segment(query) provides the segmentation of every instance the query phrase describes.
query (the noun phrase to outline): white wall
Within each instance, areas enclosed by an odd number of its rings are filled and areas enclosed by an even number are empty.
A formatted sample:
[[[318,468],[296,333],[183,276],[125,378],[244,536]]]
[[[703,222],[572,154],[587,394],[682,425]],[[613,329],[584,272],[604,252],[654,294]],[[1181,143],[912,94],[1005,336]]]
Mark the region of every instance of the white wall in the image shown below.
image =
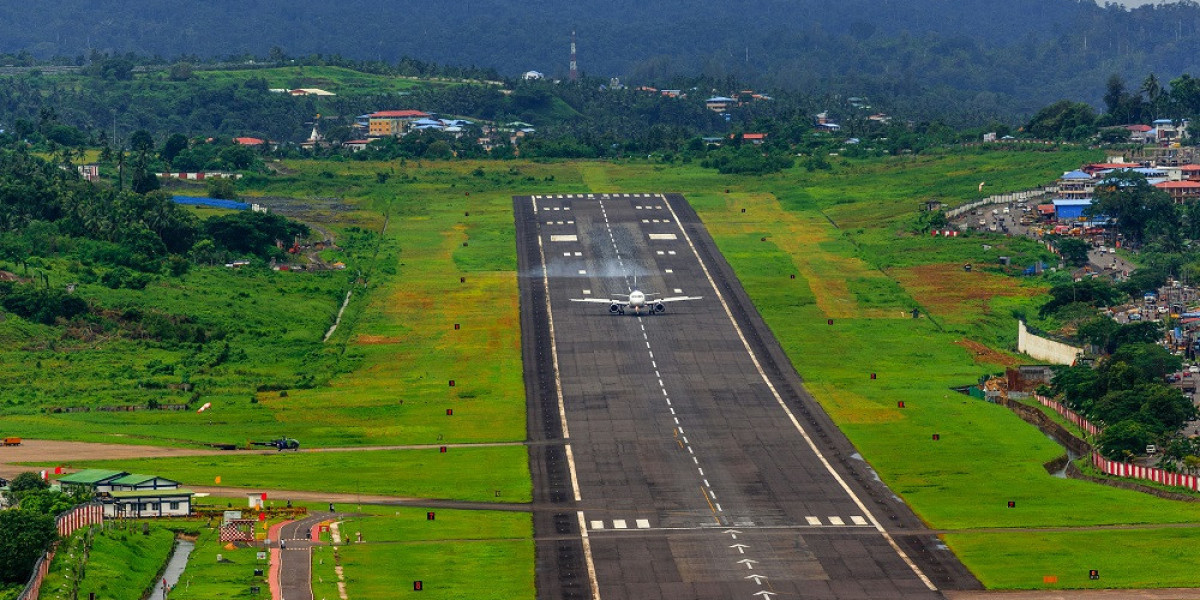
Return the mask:
[[[1019,321],[1018,350],[1038,360],[1053,364],[1068,365],[1073,364],[1078,356],[1083,353],[1083,349],[1035,335],[1029,332],[1024,321]]]

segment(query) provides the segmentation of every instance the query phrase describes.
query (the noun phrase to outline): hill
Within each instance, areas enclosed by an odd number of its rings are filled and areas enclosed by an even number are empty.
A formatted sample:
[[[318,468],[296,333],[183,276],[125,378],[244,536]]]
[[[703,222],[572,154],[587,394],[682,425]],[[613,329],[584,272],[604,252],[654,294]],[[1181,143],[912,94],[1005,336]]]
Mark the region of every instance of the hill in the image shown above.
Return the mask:
[[[394,61],[404,56],[450,64],[492,67],[511,77],[530,68],[565,77],[570,30],[578,30],[580,68],[588,75],[623,77],[635,83],[661,81],[680,74],[732,77],[757,85],[899,100],[923,117],[947,110],[982,120],[986,114],[1026,115],[1052,100],[1065,97],[1099,104],[1105,79],[1115,71],[1139,82],[1149,70],[1165,80],[1200,66],[1200,5],[1195,3],[1129,8],[1075,0],[1013,0],[1008,2],[924,0],[850,0],[833,4],[816,0],[752,0],[748,2],[589,0],[565,5],[547,0],[429,1],[420,6],[376,0],[263,2],[248,3],[218,0],[201,5],[177,1],[51,0],[0,7],[0,52],[84,58],[92,51],[183,56],[267,55],[274,47],[292,54],[338,54],[359,59]]]

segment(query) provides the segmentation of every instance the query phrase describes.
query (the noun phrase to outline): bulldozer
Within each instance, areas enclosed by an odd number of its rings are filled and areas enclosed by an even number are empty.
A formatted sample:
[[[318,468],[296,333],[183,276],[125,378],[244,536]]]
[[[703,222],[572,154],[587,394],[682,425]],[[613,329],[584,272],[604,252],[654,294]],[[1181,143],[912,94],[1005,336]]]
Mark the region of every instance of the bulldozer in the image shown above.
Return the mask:
[[[293,438],[282,437],[277,439],[265,442],[249,442],[254,446],[264,446],[275,447],[279,451],[289,450],[298,451],[300,447],[300,442]]]

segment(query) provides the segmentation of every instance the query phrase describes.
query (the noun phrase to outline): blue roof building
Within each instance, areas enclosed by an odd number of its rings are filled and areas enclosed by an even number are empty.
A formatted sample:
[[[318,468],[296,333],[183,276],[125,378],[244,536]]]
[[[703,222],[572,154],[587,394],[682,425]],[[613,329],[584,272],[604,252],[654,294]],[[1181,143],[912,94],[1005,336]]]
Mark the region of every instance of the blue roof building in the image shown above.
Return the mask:
[[[1091,205],[1093,201],[1090,197],[1086,199],[1053,200],[1056,216],[1059,221],[1075,221],[1083,219],[1085,209]]]

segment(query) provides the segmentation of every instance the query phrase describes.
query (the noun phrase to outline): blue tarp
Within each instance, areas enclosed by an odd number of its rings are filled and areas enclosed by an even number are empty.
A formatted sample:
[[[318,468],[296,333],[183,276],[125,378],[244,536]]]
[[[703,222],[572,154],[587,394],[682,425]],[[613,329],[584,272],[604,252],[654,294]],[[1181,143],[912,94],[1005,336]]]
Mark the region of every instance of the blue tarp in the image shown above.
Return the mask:
[[[171,199],[177,204],[198,205],[237,210],[246,210],[250,208],[249,204],[236,201],[205,197],[175,196]]]

